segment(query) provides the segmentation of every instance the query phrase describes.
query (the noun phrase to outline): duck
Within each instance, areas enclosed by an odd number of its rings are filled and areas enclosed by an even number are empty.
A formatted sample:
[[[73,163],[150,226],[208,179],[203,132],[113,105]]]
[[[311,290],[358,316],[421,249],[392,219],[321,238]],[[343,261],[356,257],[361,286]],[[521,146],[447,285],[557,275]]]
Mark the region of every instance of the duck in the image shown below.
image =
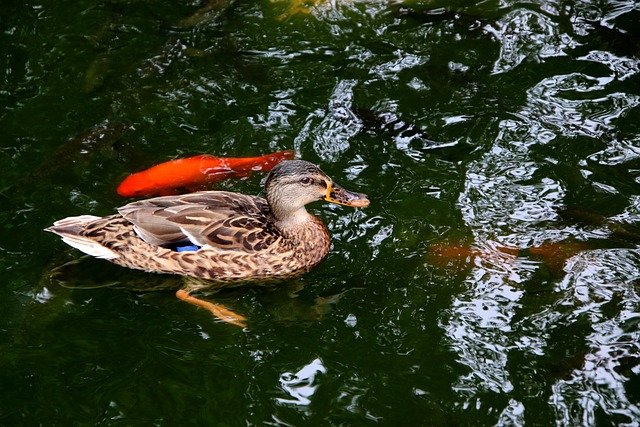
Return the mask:
[[[319,200],[357,208],[367,207],[370,202],[365,194],[347,190],[336,183],[315,164],[302,160],[283,160],[272,169],[264,184],[265,198],[226,191],[202,191],[180,195],[156,197],[133,202],[118,208],[116,214],[103,217],[85,215],[69,217],[57,221],[44,230],[60,236],[63,242],[89,255],[125,267],[149,272],[175,274],[194,279],[175,293],[182,300],[208,310],[221,320],[244,327],[246,319],[220,305],[195,297],[193,293],[205,287],[287,279],[304,274],[320,263],[329,254],[331,243],[330,235],[324,223],[305,209],[306,205]]]

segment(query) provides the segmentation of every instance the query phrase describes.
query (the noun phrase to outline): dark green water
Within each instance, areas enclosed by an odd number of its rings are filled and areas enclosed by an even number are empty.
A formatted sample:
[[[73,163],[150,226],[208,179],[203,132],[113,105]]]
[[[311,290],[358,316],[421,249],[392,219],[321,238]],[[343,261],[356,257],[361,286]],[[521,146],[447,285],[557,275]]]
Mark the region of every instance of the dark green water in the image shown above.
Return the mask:
[[[0,8],[0,264],[0,425],[307,425],[554,425],[636,425],[640,424],[640,10],[630,2],[571,1],[451,3],[334,2],[282,20],[290,5],[286,0],[213,5],[209,14],[198,13],[198,2],[123,1],[23,2],[8,0]],[[202,153],[245,156],[292,148],[300,157],[317,163],[339,183],[370,195],[371,207],[361,210],[315,204],[335,238],[331,256],[313,272],[276,289],[248,288],[208,296],[249,318],[247,330],[214,321],[208,313],[177,300],[171,292],[138,293],[101,285],[167,282],[166,277],[127,271],[98,260],[84,260],[63,278],[50,278],[55,267],[81,256],[42,229],[61,217],[82,214],[107,215],[124,202],[114,190],[127,173],[176,157]],[[258,195],[263,175],[221,183],[215,187]]]

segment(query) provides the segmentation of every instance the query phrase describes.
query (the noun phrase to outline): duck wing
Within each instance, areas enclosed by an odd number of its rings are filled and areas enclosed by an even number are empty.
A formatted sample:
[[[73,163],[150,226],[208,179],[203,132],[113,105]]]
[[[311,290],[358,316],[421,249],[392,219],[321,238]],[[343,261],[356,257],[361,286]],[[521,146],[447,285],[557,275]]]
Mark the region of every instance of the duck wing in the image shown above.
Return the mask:
[[[254,252],[263,250],[271,245],[280,237],[274,224],[269,206],[263,198],[222,191],[204,191],[187,195],[159,197],[131,203],[118,209],[119,213],[134,225],[134,229],[139,236],[148,243],[160,246],[166,246],[190,242],[195,245],[247,252]]]

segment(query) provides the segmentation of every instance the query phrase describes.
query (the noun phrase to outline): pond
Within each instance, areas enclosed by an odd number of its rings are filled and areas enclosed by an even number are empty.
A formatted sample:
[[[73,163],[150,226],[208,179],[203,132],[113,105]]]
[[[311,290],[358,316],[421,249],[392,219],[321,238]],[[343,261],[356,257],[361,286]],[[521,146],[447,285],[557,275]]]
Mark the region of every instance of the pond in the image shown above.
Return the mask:
[[[127,0],[9,1],[0,9],[0,267],[3,274],[0,302],[0,423],[7,425],[368,425],[640,425],[640,7],[630,1],[540,1],[426,2],[265,0],[246,2],[226,0],[164,2]],[[135,284],[166,287],[180,278],[126,270],[102,260],[89,259],[42,230],[61,218],[80,214],[109,215],[126,202],[115,190],[128,174],[168,160],[199,154],[244,157],[292,149],[297,157],[316,163],[339,184],[370,196],[366,210],[315,202],[309,210],[324,219],[333,238],[329,258],[308,274],[272,287],[245,286],[201,295],[247,317],[246,329],[220,322],[206,311],[177,300],[173,291],[141,292]],[[265,173],[214,183],[209,188],[261,195]]]

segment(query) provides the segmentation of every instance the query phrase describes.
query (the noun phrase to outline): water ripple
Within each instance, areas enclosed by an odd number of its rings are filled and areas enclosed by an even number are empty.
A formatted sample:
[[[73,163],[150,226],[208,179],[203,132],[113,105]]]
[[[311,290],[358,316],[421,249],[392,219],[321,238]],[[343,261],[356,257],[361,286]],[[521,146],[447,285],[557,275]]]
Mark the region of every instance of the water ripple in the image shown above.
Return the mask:
[[[607,147],[589,156],[589,159],[601,164],[610,166],[622,164],[636,159],[640,157],[640,136],[627,140],[612,140]]]
[[[546,176],[537,182],[532,182],[538,168],[537,163],[528,160],[528,146],[540,140],[539,129],[531,128],[514,121],[504,121],[500,124],[502,128],[491,151],[478,161],[470,165],[465,183],[465,190],[459,195],[458,203],[466,223],[471,226],[483,241],[488,237],[496,234],[499,229],[516,230],[531,229],[534,224],[546,221],[554,221],[557,217],[557,208],[561,206],[565,191],[560,183]]]
[[[327,371],[319,357],[307,364],[296,373],[286,372],[280,375],[280,387],[292,398],[277,398],[276,401],[283,404],[289,404],[307,406],[311,403],[311,398],[315,393],[318,387],[316,380],[317,374],[326,374]]]
[[[583,136],[595,138],[601,138],[613,131],[613,123],[625,113],[640,104],[640,97],[620,92],[609,93],[598,96],[594,95],[586,99],[581,94],[600,92],[615,79],[611,76],[603,77],[593,77],[578,73],[563,75],[558,75],[544,79],[528,91],[528,99],[527,106],[522,113],[530,120],[543,123],[552,130],[559,131],[562,135],[570,137]]]
[[[311,114],[308,120],[312,120],[316,118],[320,115],[322,118],[319,124],[313,128],[310,133],[313,139],[313,147],[317,155],[324,159],[335,161],[339,155],[346,151],[350,145],[349,140],[359,132],[362,126],[361,121],[356,117],[351,108],[353,95],[353,89],[358,82],[355,80],[342,80],[337,83],[329,100],[327,112],[315,112]]]
[[[588,61],[606,65],[613,73],[613,77],[621,81],[626,79],[636,74],[640,71],[640,61],[633,58],[621,57],[606,51],[590,51],[587,55],[577,58],[579,60]]]
[[[397,58],[393,60],[372,67],[369,73],[383,80],[392,80],[396,81],[399,80],[399,75],[402,71],[425,64],[429,59],[428,55],[417,55],[397,50],[395,54]]]
[[[500,54],[492,69],[495,74],[508,72],[516,67],[528,58],[537,61],[550,57],[566,55],[565,50],[575,47],[577,43],[568,35],[559,33],[557,24],[543,14],[529,10],[517,9],[507,14],[503,19],[497,22],[497,29],[489,26],[484,28],[500,41]]]
[[[639,66],[636,61],[592,50],[580,60],[603,62],[611,71],[611,75],[596,77],[577,72],[546,77],[527,91],[527,103],[512,119],[501,121],[493,146],[475,161],[468,164],[464,187],[458,198],[458,206],[474,237],[472,266],[465,281],[467,288],[456,296],[446,319],[441,324],[459,363],[470,371],[460,376],[454,387],[468,406],[479,392],[512,393],[520,386],[508,366],[515,350],[545,358],[553,330],[564,325],[588,321],[593,331],[588,338],[591,348],[581,367],[551,385],[551,404],[555,408],[558,422],[570,425],[594,423],[596,410],[600,409],[628,423],[638,419],[638,406],[627,397],[625,384],[638,367],[639,354],[637,325],[638,307],[637,285],[639,260],[636,251],[622,250],[585,251],[579,248],[557,261],[566,274],[556,288],[559,301],[555,307],[526,308],[526,287],[539,272],[539,264],[501,250],[500,245],[524,249],[551,241],[560,242],[581,233],[573,227],[562,224],[556,212],[563,207],[568,191],[566,183],[541,171],[539,162],[533,159],[532,148],[563,138],[583,137],[613,141],[607,148],[590,157],[604,164],[625,161],[638,155],[634,138],[623,141],[616,140],[616,122],[640,103],[639,96],[610,90],[614,83],[635,75]],[[564,47],[574,46],[571,40],[558,35],[555,26],[542,15],[530,11],[517,19],[507,20],[516,30],[510,35],[504,23],[501,56],[494,69],[498,73],[509,71],[533,53],[539,57],[564,54]],[[504,422],[522,423],[523,404],[513,399],[503,410],[500,419]],[[527,29],[533,22],[546,28],[547,32],[536,30],[537,39],[527,39]],[[538,311],[519,320],[518,314],[528,309]],[[610,308],[612,304],[623,304],[622,310],[616,312]],[[633,205],[628,208],[629,221],[634,221]],[[626,323],[636,325],[633,329],[620,327]],[[523,43],[530,43],[529,50],[523,48]],[[608,318],[603,312],[614,312]]]
[[[640,406],[629,398],[627,385],[630,378],[640,373],[640,332],[638,326],[640,315],[640,296],[637,284],[640,277],[640,253],[636,250],[615,249],[611,250],[598,250],[582,253],[570,260],[566,267],[568,274],[558,287],[565,295],[558,305],[574,307],[559,323],[575,324],[585,319],[591,326],[591,332],[586,338],[590,349],[585,355],[582,365],[572,371],[568,379],[562,379],[553,384],[550,402],[555,408],[561,421],[567,425],[584,424],[595,424],[597,412],[601,410],[614,417],[620,425],[637,425],[640,418]],[[571,402],[579,401],[581,405],[575,406]]]

